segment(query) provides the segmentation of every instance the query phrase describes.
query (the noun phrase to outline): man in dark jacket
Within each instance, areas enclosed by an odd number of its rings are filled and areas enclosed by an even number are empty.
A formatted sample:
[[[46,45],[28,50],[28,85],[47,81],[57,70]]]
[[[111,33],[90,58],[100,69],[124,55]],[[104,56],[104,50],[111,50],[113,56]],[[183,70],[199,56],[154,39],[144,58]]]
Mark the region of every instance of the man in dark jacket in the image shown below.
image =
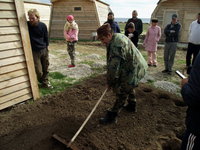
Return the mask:
[[[181,85],[182,83],[182,88],[181,92],[183,99],[188,106],[186,120],[186,130],[183,138],[181,150],[200,150],[200,52],[196,58],[189,77],[189,81],[188,79],[183,79]]]
[[[161,71],[164,73],[168,73],[170,76],[172,73],[172,67],[174,63],[175,54],[176,54],[177,45],[179,34],[181,27],[181,26],[177,21],[177,15],[175,14],[172,15],[172,19],[171,23],[166,26],[164,30],[164,33],[166,37],[165,43],[164,54],[164,58],[165,70]]]
[[[111,29],[112,29],[114,33],[120,33],[120,29],[118,23],[114,21],[114,13],[113,12],[109,12],[108,15],[107,21],[103,24],[109,23],[111,27]]]
[[[135,26],[135,31],[139,32],[138,33],[139,36],[143,31],[143,24],[141,19],[137,18],[138,14],[136,10],[135,9],[132,13],[132,18],[128,19],[128,20],[125,27],[125,33],[128,29],[128,24],[131,22],[133,22]]]
[[[42,87],[48,88],[52,88],[48,80],[48,69],[49,63],[48,48],[49,42],[48,37],[48,33],[46,25],[44,23],[40,22],[40,17],[39,12],[35,9],[30,9],[28,12],[29,21],[26,23],[28,23],[28,27],[30,38],[33,56],[36,74],[37,74],[38,81],[41,83]]]

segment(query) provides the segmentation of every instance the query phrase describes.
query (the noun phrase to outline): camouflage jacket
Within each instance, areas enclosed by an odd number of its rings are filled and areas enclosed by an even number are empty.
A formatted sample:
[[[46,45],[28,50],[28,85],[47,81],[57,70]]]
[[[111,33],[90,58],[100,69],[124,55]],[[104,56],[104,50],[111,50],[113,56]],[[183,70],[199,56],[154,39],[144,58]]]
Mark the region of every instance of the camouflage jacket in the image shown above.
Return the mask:
[[[128,38],[124,35],[119,33],[115,33],[113,36],[111,41],[107,47],[107,82],[110,87],[114,87],[119,86],[123,83],[130,85],[134,86],[133,87],[137,86],[139,81],[143,78],[146,72],[147,68],[147,64],[141,53],[138,50]]]

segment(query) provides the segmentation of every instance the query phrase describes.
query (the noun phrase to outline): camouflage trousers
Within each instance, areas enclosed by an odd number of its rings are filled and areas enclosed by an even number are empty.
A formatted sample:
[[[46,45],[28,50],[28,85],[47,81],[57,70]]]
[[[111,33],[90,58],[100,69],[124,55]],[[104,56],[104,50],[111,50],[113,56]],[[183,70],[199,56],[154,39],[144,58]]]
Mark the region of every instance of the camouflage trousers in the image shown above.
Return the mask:
[[[118,87],[114,87],[113,90],[113,91],[116,95],[116,100],[114,105],[111,110],[113,112],[117,112],[117,114],[124,105],[125,105],[126,101],[130,104],[136,104],[135,92],[134,87],[126,84],[120,84],[122,85]]]
[[[67,50],[71,60],[71,64],[74,65],[75,65],[75,46],[76,42],[67,42]]]
[[[48,51],[46,48],[41,50],[36,51],[32,51],[33,55],[34,62],[36,74],[37,74],[38,81],[43,84],[48,84],[48,76],[49,58]]]

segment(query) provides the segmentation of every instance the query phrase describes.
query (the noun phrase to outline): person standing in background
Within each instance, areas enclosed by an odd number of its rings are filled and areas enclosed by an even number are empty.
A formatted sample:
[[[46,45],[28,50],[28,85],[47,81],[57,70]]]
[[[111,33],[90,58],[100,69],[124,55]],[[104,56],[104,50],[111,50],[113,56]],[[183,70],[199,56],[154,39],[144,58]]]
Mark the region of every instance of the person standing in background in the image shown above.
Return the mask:
[[[190,24],[189,31],[189,40],[187,52],[186,57],[186,62],[187,74],[190,74],[190,71],[194,62],[196,57],[198,54],[200,50],[200,13],[198,13],[197,18],[198,19],[194,21]],[[191,62],[191,58],[193,55],[192,64]]]
[[[164,56],[164,62],[165,68],[162,72],[162,73],[166,73],[170,75],[172,74],[172,69],[174,62],[174,60],[176,52],[177,47],[177,43],[179,39],[179,34],[181,27],[181,26],[178,22],[177,15],[175,14],[172,15],[172,19],[171,23],[166,26],[164,30],[164,33],[166,37],[165,41]]]
[[[127,31],[125,31],[125,35],[131,40],[136,47],[138,47],[138,33],[139,32],[135,31],[135,27],[134,23],[130,22],[127,27],[128,27]]]
[[[109,23],[111,27],[111,29],[112,29],[114,33],[120,33],[120,29],[118,23],[114,21],[114,13],[113,12],[109,12],[108,15],[107,21],[103,24]]]
[[[161,28],[157,25],[158,23],[158,19],[155,18],[151,20],[151,26],[148,28],[145,38],[143,45],[148,54],[148,66],[152,66],[157,67],[157,58],[156,54],[157,48],[157,42],[160,40],[161,36]]]
[[[75,45],[78,40],[78,31],[79,31],[77,23],[75,21],[73,16],[72,15],[68,15],[66,18],[66,23],[64,27],[64,35],[65,39],[67,42],[67,50],[71,60],[71,64],[67,66],[69,67],[68,68],[76,67],[75,66]]]
[[[31,9],[28,11],[28,15],[29,21],[27,22],[28,26],[29,33],[33,56],[35,68],[37,76],[38,81],[40,82],[42,87],[47,88],[53,88],[48,80],[48,69],[49,63],[48,46],[49,44],[48,33],[46,25],[44,23],[40,22],[40,16],[38,11],[36,10],[38,9]]]
[[[141,19],[137,18],[138,14],[136,10],[135,9],[132,13],[132,18],[128,19],[128,20],[125,26],[125,32],[126,32],[128,28],[128,24],[131,22],[133,22],[135,26],[135,29],[138,33],[138,37],[143,31],[143,23]]]

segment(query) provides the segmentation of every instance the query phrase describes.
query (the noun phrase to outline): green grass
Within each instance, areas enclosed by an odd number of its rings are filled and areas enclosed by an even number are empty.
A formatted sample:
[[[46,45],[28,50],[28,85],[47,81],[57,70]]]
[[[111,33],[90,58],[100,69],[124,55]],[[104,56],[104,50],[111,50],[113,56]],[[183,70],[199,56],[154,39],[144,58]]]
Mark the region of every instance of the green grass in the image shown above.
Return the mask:
[[[79,62],[79,64],[86,64],[92,67],[92,65],[96,62],[92,61],[85,61],[87,60]]]
[[[176,63],[179,65],[186,64],[185,59],[178,59],[180,60],[176,60]]]
[[[70,78],[58,72],[50,72],[49,75],[49,80],[51,84],[53,87],[53,89],[41,88],[40,89],[40,94],[41,96],[45,96],[51,94],[64,91],[66,88],[78,83],[79,82],[74,82],[75,80],[75,78]]]

